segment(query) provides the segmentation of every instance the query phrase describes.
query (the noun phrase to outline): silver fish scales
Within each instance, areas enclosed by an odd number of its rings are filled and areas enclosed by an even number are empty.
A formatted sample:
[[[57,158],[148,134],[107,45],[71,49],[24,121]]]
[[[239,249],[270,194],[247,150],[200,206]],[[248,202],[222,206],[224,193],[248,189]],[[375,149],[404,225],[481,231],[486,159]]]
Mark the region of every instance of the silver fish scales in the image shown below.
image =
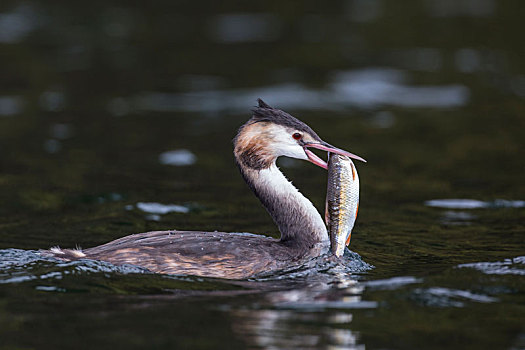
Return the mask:
[[[338,257],[342,256],[346,245],[349,245],[352,230],[354,226],[357,216],[359,204],[359,179],[356,168],[350,158],[335,154],[330,154],[328,164],[328,181],[326,202],[325,219],[330,237],[331,243],[331,249],[334,255]]]

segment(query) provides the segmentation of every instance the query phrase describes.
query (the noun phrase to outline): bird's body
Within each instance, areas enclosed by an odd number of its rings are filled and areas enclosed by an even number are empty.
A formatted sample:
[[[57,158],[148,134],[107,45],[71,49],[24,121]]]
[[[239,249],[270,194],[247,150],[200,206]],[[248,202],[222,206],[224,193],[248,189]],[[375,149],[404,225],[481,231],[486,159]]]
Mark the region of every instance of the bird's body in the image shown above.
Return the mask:
[[[130,264],[143,267],[153,272],[159,273],[191,275],[235,279],[240,279],[271,271],[280,270],[292,265],[298,265],[311,258],[327,252],[329,245],[325,244],[319,244],[309,249],[309,254],[302,250],[286,244],[277,239],[254,234],[238,233],[184,231],[155,231],[130,235],[102,245],[80,251],[74,251],[62,250],[65,254],[61,258],[72,259],[85,258],[106,261],[116,265]]]
[[[117,265],[132,264],[146,268],[152,272],[238,279],[244,278],[301,264],[328,251],[330,242],[323,220],[311,202],[290,183],[275,164],[277,157],[286,156],[307,160],[325,168],[327,164],[306,148],[311,147],[360,158],[327,144],[305,124],[285,112],[272,108],[259,99],[259,107],[255,109],[253,117],[241,127],[234,141],[234,154],[236,162],[244,179],[275,221],[281,233],[281,239],[249,234],[213,232],[175,231],[157,231],[130,235],[96,247],[80,250],[53,248],[44,254],[68,260],[81,258],[106,261]]]

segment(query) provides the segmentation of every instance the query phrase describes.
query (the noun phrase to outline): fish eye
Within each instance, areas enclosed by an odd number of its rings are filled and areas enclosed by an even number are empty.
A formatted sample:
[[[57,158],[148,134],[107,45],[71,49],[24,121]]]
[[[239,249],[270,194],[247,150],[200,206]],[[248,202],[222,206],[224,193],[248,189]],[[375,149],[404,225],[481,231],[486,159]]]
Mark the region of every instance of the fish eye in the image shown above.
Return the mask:
[[[302,138],[302,134],[297,132],[293,134],[292,137],[296,140],[300,140]]]

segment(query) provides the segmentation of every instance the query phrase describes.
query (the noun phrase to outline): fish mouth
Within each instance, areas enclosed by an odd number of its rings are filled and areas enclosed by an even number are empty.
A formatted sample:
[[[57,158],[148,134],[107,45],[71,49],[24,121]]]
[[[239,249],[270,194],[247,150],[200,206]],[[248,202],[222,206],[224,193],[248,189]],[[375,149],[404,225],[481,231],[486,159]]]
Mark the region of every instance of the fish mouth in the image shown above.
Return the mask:
[[[329,144],[325,142],[319,143],[307,143],[302,146],[308,159],[312,163],[325,169],[329,168],[328,167],[327,163],[307,148],[314,148],[328,152],[341,155],[364,162],[367,161],[361,157],[344,150],[340,149]]]

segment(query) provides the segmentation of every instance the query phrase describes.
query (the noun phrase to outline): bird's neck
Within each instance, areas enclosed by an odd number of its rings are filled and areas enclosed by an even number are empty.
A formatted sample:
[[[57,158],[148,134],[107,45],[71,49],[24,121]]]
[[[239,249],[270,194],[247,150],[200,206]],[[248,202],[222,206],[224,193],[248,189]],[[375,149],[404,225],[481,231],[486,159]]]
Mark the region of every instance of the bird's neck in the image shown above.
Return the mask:
[[[247,183],[265,207],[279,228],[281,235],[281,242],[291,247],[303,250],[313,249],[316,246],[323,246],[329,244],[329,239],[326,227],[319,213],[311,202],[294,187],[291,183],[277,167],[274,161],[271,166],[265,169],[257,170],[238,165],[244,178]]]

